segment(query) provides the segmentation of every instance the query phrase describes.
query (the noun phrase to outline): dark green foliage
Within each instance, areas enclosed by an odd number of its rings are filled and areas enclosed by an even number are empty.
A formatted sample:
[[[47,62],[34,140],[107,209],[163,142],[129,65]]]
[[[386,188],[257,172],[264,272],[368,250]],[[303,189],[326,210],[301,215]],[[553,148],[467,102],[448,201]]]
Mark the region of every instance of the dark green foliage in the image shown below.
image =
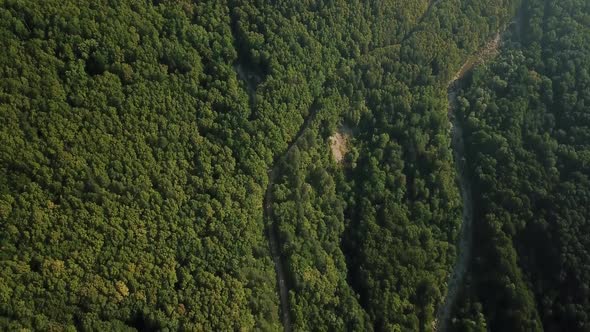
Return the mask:
[[[281,258],[286,269],[292,328],[301,331],[431,331],[436,310],[446,293],[447,278],[455,260],[461,208],[450,147],[446,86],[463,62],[500,29],[514,13],[518,1],[324,1],[99,1],[83,5],[75,1],[9,1],[0,2],[0,297],[0,329],[71,330],[281,330],[275,270],[265,232],[266,222],[277,227]],[[588,273],[584,254],[586,221],[585,107],[588,103],[587,54],[574,47],[588,40],[581,32],[574,39],[560,38],[570,23],[581,29],[589,20],[575,3],[542,7],[531,1],[522,35],[528,35],[523,52],[510,51],[491,69],[477,73],[461,101],[470,137],[469,162],[478,190],[480,248],[472,282],[457,313],[456,327],[465,330],[510,330],[564,327],[581,330],[588,319]],[[340,165],[330,156],[329,137],[342,126],[351,128],[350,151]],[[263,202],[272,168],[277,175],[270,187],[272,214],[264,218]],[[566,24],[552,18],[567,15]],[[546,56],[554,49],[562,50],[553,57]]]
[[[349,90],[354,92],[353,107],[363,110],[358,122],[358,134],[354,142],[359,152],[356,167],[348,172],[351,190],[347,195],[348,206],[344,245],[349,264],[350,278],[376,330],[431,330],[435,312],[446,293],[445,285],[455,258],[454,244],[458,235],[461,207],[449,145],[446,85],[468,55],[484,44],[508,17],[514,4],[502,1],[482,3],[467,1],[458,6],[443,1],[433,7],[401,41],[401,45],[377,47],[360,60],[355,72],[351,73],[349,81],[357,83]],[[486,18],[490,10],[499,20]],[[434,62],[438,63],[436,71],[430,66]]]
[[[282,175],[273,186],[273,222],[277,223],[282,243],[282,253],[288,266],[288,280],[291,290],[291,304],[295,330],[344,330],[365,331],[370,328],[369,322],[352,289],[347,283],[347,271],[345,259],[340,247],[341,238],[344,228],[344,203],[337,193],[336,181],[343,181],[333,177],[341,174],[331,160],[326,147],[328,143],[320,138],[321,127],[330,125],[338,111],[338,101],[327,100],[321,103],[317,116],[297,143],[281,161],[279,165]]]
[[[466,126],[465,136],[468,143],[468,160],[475,185],[477,199],[476,254],[473,269],[475,283],[471,289],[472,297],[483,304],[482,312],[486,315],[490,329],[500,331],[526,331],[543,329],[549,331],[587,331],[590,325],[590,258],[587,253],[590,243],[587,236],[590,215],[588,195],[589,186],[586,153],[589,144],[587,107],[590,103],[590,78],[587,74],[590,69],[590,31],[586,23],[590,10],[586,1],[527,1],[511,32],[504,53],[488,67],[476,71],[460,99],[463,105],[461,112]]]
[[[248,122],[247,94],[241,89],[232,66],[235,59],[228,6],[161,3],[155,7],[142,2],[94,3],[84,8],[71,1],[22,2],[8,1],[0,8],[2,54],[1,58],[0,200],[2,225],[0,282],[3,328],[31,327],[40,330],[76,327],[92,330],[117,330],[124,325],[142,329],[230,330],[239,327],[277,329],[279,324],[273,270],[262,228],[260,205],[262,194],[265,163],[255,151],[265,152],[250,139],[256,131]]]

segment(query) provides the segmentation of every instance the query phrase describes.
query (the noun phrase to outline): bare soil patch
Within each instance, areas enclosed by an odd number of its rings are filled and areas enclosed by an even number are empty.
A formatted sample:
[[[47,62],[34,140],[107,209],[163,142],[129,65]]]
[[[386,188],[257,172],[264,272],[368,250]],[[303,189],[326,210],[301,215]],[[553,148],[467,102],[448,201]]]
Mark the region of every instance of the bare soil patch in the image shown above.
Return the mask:
[[[334,134],[329,138],[330,142],[331,151],[334,158],[338,163],[341,163],[349,149],[349,143],[351,134],[349,129],[343,128]]]

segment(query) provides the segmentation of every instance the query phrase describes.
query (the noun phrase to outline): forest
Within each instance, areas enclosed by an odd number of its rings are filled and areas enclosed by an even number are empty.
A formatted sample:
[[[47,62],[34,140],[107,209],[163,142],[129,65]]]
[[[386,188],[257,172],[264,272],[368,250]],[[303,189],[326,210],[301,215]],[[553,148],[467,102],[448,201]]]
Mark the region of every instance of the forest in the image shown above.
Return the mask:
[[[588,331],[590,327],[590,240],[584,236],[590,229],[590,168],[585,159],[590,143],[587,112],[590,99],[590,4],[582,0],[449,0],[385,1],[335,0],[277,1],[101,0],[90,3],[68,0],[0,0],[0,181],[0,330],[81,331],[444,331]],[[458,182],[468,178],[473,189],[474,244],[466,275],[449,322],[438,322],[458,255],[464,199]],[[453,115],[464,127],[465,160],[454,160],[448,86],[465,63],[499,33],[503,37],[498,55],[468,71],[460,81]],[[343,159],[334,157],[330,145],[336,132],[347,136]],[[467,175],[459,177],[456,164],[464,161]]]
[[[588,193],[590,189],[588,165],[586,161],[588,149],[588,106],[590,102],[590,5],[584,1],[529,1],[524,3],[506,37],[504,49],[496,60],[475,70],[462,89],[459,114],[465,124],[468,169],[473,182],[478,224],[475,228],[476,246],[470,282],[461,303],[457,305],[457,331],[505,331],[509,330],[586,331],[590,328],[590,257]]]

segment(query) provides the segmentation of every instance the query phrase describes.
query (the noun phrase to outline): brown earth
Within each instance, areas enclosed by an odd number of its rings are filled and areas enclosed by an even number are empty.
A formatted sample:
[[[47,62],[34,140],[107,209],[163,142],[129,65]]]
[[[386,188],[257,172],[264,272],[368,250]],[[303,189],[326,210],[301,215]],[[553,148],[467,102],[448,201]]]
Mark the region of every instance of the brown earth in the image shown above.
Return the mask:
[[[348,146],[350,135],[345,132],[337,132],[329,138],[331,151],[334,158],[338,163],[342,162],[345,155],[348,151]]]

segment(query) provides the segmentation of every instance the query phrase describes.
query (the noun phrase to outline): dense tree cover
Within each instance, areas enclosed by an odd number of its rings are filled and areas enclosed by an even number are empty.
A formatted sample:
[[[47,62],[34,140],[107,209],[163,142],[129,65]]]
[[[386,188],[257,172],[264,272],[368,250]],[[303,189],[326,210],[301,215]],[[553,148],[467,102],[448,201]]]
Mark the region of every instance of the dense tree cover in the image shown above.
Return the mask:
[[[324,51],[330,55],[339,52],[343,60],[336,64],[336,72],[330,72],[330,63],[322,59],[322,67],[327,69],[318,114],[330,114],[337,108],[345,122],[356,129],[356,137],[343,174],[324,156],[314,154],[314,149],[327,150],[326,138],[335,129],[334,120],[329,120],[317,134],[312,125],[278,165],[282,174],[273,191],[274,202],[272,222],[277,224],[288,271],[293,324],[296,329],[339,330],[343,328],[389,330],[430,330],[435,310],[445,292],[445,282],[454,259],[454,244],[458,230],[460,206],[449,147],[446,107],[446,83],[467,55],[472,53],[496,32],[502,20],[484,19],[489,12],[506,21],[513,9],[509,3],[497,2],[488,6],[473,2],[460,5],[448,4],[433,7],[419,21],[419,25],[401,31],[396,45],[388,45],[372,36],[375,25],[365,25],[372,17],[359,15],[350,21],[333,19],[332,25],[346,27],[356,39],[342,39],[338,29],[320,30],[310,25],[312,35],[324,45],[335,45],[335,49]],[[315,17],[315,6],[294,9],[282,8],[286,16]],[[341,232],[348,266],[342,264],[338,241]],[[349,288],[358,293],[361,306],[366,310],[369,320],[360,312]],[[250,23],[267,40],[273,40],[272,33]],[[332,195],[333,185],[331,179],[335,179],[341,199]],[[324,7],[318,20],[333,16]],[[346,216],[343,223],[339,212],[343,200]],[[434,50],[432,41],[423,36],[439,39]],[[466,33],[450,33],[443,30],[448,28]],[[349,287],[344,282],[345,273],[349,274]],[[447,20],[447,26],[441,27],[440,20]],[[339,15],[347,12],[341,5]],[[366,14],[359,5],[357,13]],[[265,16],[257,13],[255,21]],[[441,64],[432,67],[433,60]]]
[[[347,283],[347,271],[345,258],[340,247],[341,236],[344,230],[344,202],[337,192],[337,183],[342,181],[341,175],[327,148],[328,142],[325,138],[335,129],[335,121],[344,102],[334,97],[329,99],[323,99],[316,104],[317,112],[309,126],[293,147],[277,165],[281,172],[281,177],[274,182],[272,190],[273,204],[272,222],[276,223],[282,244],[281,251],[286,263],[290,288],[290,303],[294,330],[346,330],[365,331],[371,328],[365,313],[359,304],[355,293]]]
[[[454,259],[461,207],[449,145],[446,84],[467,56],[488,40],[514,12],[517,0],[379,1],[305,1],[287,2],[227,0],[218,2],[105,0],[82,6],[76,1],[9,1],[0,2],[0,42],[4,51],[0,57],[0,166],[0,326],[4,329],[32,328],[40,330],[91,329],[279,330],[280,324],[276,278],[264,230],[269,223],[277,228],[288,279],[291,321],[295,330],[431,330],[434,313],[445,292],[445,284]],[[330,157],[327,138],[343,123],[355,130],[350,152],[341,166]],[[272,188],[272,215],[265,221],[262,204],[271,168],[278,173]]]
[[[467,160],[474,185],[476,220],[476,245],[471,283],[466,289],[465,301],[457,309],[456,329],[466,331],[481,330],[485,325],[493,331],[587,331],[590,327],[590,244],[588,236],[590,215],[588,194],[590,187],[587,155],[589,146],[588,109],[590,102],[590,8],[587,1],[552,1],[528,0],[507,38],[503,54],[488,66],[475,71],[459,97],[459,115],[464,123],[467,146]]]
[[[455,258],[454,248],[460,223],[461,203],[455,180],[448,129],[446,85],[468,55],[484,44],[511,15],[515,3],[500,1],[481,3],[476,1],[456,2],[438,2],[409,34],[402,39],[400,45],[386,46],[373,50],[359,62],[350,75],[349,91],[353,96],[353,111],[346,118],[358,131],[354,143],[357,151],[352,169],[346,171],[350,189],[346,196],[347,208],[347,220],[344,242],[352,284],[360,295],[361,304],[366,310],[376,330],[431,330],[435,312],[446,291],[446,282]]]
[[[251,122],[247,94],[241,87],[232,66],[236,59],[228,7],[220,4],[163,3],[153,5],[140,1],[95,2],[82,8],[77,1],[5,1],[0,8],[2,55],[0,152],[1,260],[0,276],[2,329],[32,328],[40,330],[81,328],[93,330],[116,330],[126,326],[144,329],[178,328],[203,330],[262,329],[276,330],[280,326],[272,263],[264,236],[260,209],[269,147],[255,138],[259,132]]]

